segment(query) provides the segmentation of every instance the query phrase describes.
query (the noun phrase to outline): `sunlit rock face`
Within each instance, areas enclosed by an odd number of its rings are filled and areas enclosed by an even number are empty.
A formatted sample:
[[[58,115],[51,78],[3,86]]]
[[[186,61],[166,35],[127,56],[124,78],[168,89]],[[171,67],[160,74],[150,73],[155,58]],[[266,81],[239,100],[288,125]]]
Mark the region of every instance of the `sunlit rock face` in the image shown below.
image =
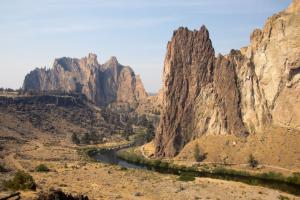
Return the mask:
[[[204,26],[197,30],[191,31],[186,28],[180,28],[174,32],[172,40],[168,43],[164,66],[164,79],[162,93],[162,112],[160,124],[157,130],[155,141],[156,145],[156,157],[173,157],[191,140],[201,136],[210,134],[219,135],[233,134],[243,137],[261,130],[268,125],[282,126],[300,129],[300,72],[300,0],[295,0],[287,9],[269,18],[262,30],[257,29],[251,35],[251,41],[250,45],[239,50],[232,50],[229,54],[224,56],[220,55],[216,56],[207,30]]]
[[[99,106],[104,106],[114,102],[123,102],[131,104],[135,104],[148,96],[139,77],[137,77],[132,69],[128,66],[124,66],[118,63],[117,59],[113,57],[108,61],[102,65],[98,63],[96,54],[90,53],[88,56],[80,59],[63,57],[55,60],[52,68],[47,70],[43,68],[34,70],[26,75],[23,85],[23,89],[26,91],[55,91],[76,92],[85,94],[87,98]]]

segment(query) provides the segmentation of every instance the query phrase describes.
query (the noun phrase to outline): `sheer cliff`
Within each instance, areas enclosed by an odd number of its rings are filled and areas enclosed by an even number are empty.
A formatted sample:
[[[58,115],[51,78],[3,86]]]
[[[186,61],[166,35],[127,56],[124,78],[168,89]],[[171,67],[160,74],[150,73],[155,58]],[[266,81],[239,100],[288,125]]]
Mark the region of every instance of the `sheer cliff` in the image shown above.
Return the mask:
[[[47,69],[43,68],[34,70],[26,75],[23,85],[23,89],[26,91],[59,91],[83,93],[90,100],[99,106],[104,106],[113,102],[124,102],[133,105],[137,104],[142,99],[148,96],[140,79],[129,66],[124,66],[118,63],[117,59],[113,57],[108,61],[101,65],[98,63],[96,55],[90,53],[88,56],[80,59],[63,57],[64,58],[55,59],[52,69]]]
[[[239,50],[232,50],[227,56],[220,55],[216,56],[207,30],[204,25],[198,30],[191,31],[186,28],[180,28],[174,32],[172,40],[168,43],[164,66],[163,96],[162,112],[160,124],[157,130],[155,141],[156,147],[156,155],[162,157],[171,157],[177,155],[184,146],[190,141],[203,135],[223,135],[232,134],[243,137],[262,130],[268,125],[300,129],[300,114],[299,110],[300,104],[300,72],[300,0],[295,0],[287,9],[269,18],[262,30],[256,29],[251,35],[251,41],[250,45]]]

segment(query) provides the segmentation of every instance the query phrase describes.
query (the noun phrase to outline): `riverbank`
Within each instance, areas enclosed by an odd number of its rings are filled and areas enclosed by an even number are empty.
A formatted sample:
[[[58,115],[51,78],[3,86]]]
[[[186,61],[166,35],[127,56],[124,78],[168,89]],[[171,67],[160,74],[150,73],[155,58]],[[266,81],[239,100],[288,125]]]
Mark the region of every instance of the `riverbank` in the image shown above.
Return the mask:
[[[174,163],[162,160],[149,159],[144,157],[141,153],[137,153],[136,148],[131,148],[127,149],[121,150],[117,153],[118,157],[130,163],[146,167],[151,170],[157,171],[163,173],[169,173],[179,175],[189,173],[189,176],[194,176],[214,178],[216,179],[231,180],[241,182],[252,185],[257,185],[271,188],[276,189],[300,196],[300,173],[294,173],[290,176],[284,176],[283,174],[270,171],[271,172],[259,173],[252,173],[245,171],[237,170],[225,167],[221,165],[215,165],[214,167],[206,165],[192,166],[188,167],[183,165],[174,164]]]
[[[77,147],[77,151],[78,153],[84,160],[88,161],[92,161],[96,162],[96,161],[93,156],[96,154],[102,153],[109,150],[116,150],[124,148],[127,148],[133,145],[133,142],[131,141],[126,141],[128,142],[116,143],[109,143],[102,145],[97,145],[81,146]]]
[[[155,200],[159,199],[170,200],[185,199],[189,200],[202,199],[224,199],[224,195],[228,200],[243,199],[248,200],[259,199],[270,200],[279,199],[279,197],[286,197],[292,200],[300,199],[297,196],[266,188],[257,186],[252,186],[237,182],[206,178],[197,178],[193,181],[187,182],[179,181],[178,176],[170,174],[163,174],[148,170],[134,169],[128,168],[127,170],[116,165],[112,165],[89,161],[78,153],[78,148],[84,149],[84,146],[78,146],[68,143],[62,138],[54,138],[44,134],[44,139],[31,140],[23,144],[18,144],[17,149],[8,149],[8,154],[4,156],[6,167],[15,170],[20,169],[24,170],[32,175],[37,185],[37,191],[21,191],[21,195],[22,199],[34,199],[39,192],[54,189],[60,189],[65,193],[74,195],[79,194],[85,195],[92,199],[114,200],[114,199],[137,200]],[[51,171],[42,173],[34,170],[38,164],[45,164]],[[118,144],[107,143],[102,145],[88,146],[88,148],[101,148],[112,147]],[[15,173],[12,170],[11,174]]]

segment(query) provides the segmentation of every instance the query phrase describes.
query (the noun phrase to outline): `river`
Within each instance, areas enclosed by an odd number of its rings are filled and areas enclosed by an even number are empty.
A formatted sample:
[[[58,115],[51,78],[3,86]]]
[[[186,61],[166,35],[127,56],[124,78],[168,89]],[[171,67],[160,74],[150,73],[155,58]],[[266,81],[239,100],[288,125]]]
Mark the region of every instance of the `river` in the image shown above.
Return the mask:
[[[278,190],[299,196],[300,196],[300,186],[295,184],[288,183],[280,181],[268,180],[260,178],[229,174],[220,174],[204,172],[197,171],[193,171],[193,176],[198,177],[205,177],[224,180],[241,182],[252,185],[257,185],[274,189]],[[98,161],[103,163],[110,164],[118,165],[122,167],[129,168],[139,169],[144,170],[150,170],[155,171],[160,173],[169,174],[182,175],[183,171],[169,168],[156,167],[143,164],[133,163],[128,162],[117,157],[117,153],[120,149],[119,147],[118,149],[114,149],[102,151],[100,153],[96,153],[91,156]],[[141,141],[133,143],[133,146],[140,146],[142,142]]]

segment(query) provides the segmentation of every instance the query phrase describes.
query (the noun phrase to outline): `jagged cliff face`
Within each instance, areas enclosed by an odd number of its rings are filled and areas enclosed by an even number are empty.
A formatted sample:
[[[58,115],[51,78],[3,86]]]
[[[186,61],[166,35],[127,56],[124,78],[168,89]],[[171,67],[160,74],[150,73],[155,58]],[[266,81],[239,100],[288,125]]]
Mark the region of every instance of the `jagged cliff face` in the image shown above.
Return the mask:
[[[300,127],[300,115],[299,108],[300,104],[298,95],[300,91],[300,37],[300,0],[294,0],[292,4],[284,11],[270,17],[262,30],[255,30],[251,36],[251,45],[246,49],[244,54],[248,59],[252,61],[255,67],[254,70],[259,82],[259,84],[266,100],[266,103],[272,117],[274,124],[299,129]]]
[[[297,0],[286,10],[269,18],[263,30],[255,30],[251,36],[251,44],[247,47],[240,50],[232,50],[229,55],[223,56],[219,54],[216,58],[207,30],[204,26],[198,31],[191,31],[185,28],[180,28],[174,32],[172,39],[168,44],[164,67],[163,106],[160,124],[158,128],[155,140],[156,146],[156,155],[170,157],[176,155],[186,143],[200,136],[212,134],[219,135],[233,134],[244,137],[257,131],[261,131],[267,125],[285,126],[300,129],[300,113],[298,109],[300,105],[300,82],[300,1]]]
[[[237,86],[236,76],[234,70],[234,64],[221,55],[216,59],[208,31],[204,26],[198,31],[190,31],[185,28],[181,28],[174,32],[172,40],[168,45],[168,51],[165,59],[164,76],[163,101],[163,107],[161,119],[156,138],[156,145],[157,155],[162,156],[172,156],[178,153],[183,146],[192,139],[204,134],[230,134],[246,135],[247,131],[241,119],[240,100],[240,95]]]
[[[81,59],[71,58],[60,58],[55,60],[52,69],[48,70],[44,69],[36,69],[30,72],[25,78],[23,85],[23,89],[26,91],[51,91],[55,90],[57,91],[76,92],[85,94],[87,98],[99,106],[104,106],[113,102],[124,102],[133,105],[140,101],[142,99],[147,97],[147,94],[139,77],[138,78],[130,67],[119,64],[116,58],[112,57],[109,61],[102,65],[98,63],[96,54],[89,54],[88,56]]]

